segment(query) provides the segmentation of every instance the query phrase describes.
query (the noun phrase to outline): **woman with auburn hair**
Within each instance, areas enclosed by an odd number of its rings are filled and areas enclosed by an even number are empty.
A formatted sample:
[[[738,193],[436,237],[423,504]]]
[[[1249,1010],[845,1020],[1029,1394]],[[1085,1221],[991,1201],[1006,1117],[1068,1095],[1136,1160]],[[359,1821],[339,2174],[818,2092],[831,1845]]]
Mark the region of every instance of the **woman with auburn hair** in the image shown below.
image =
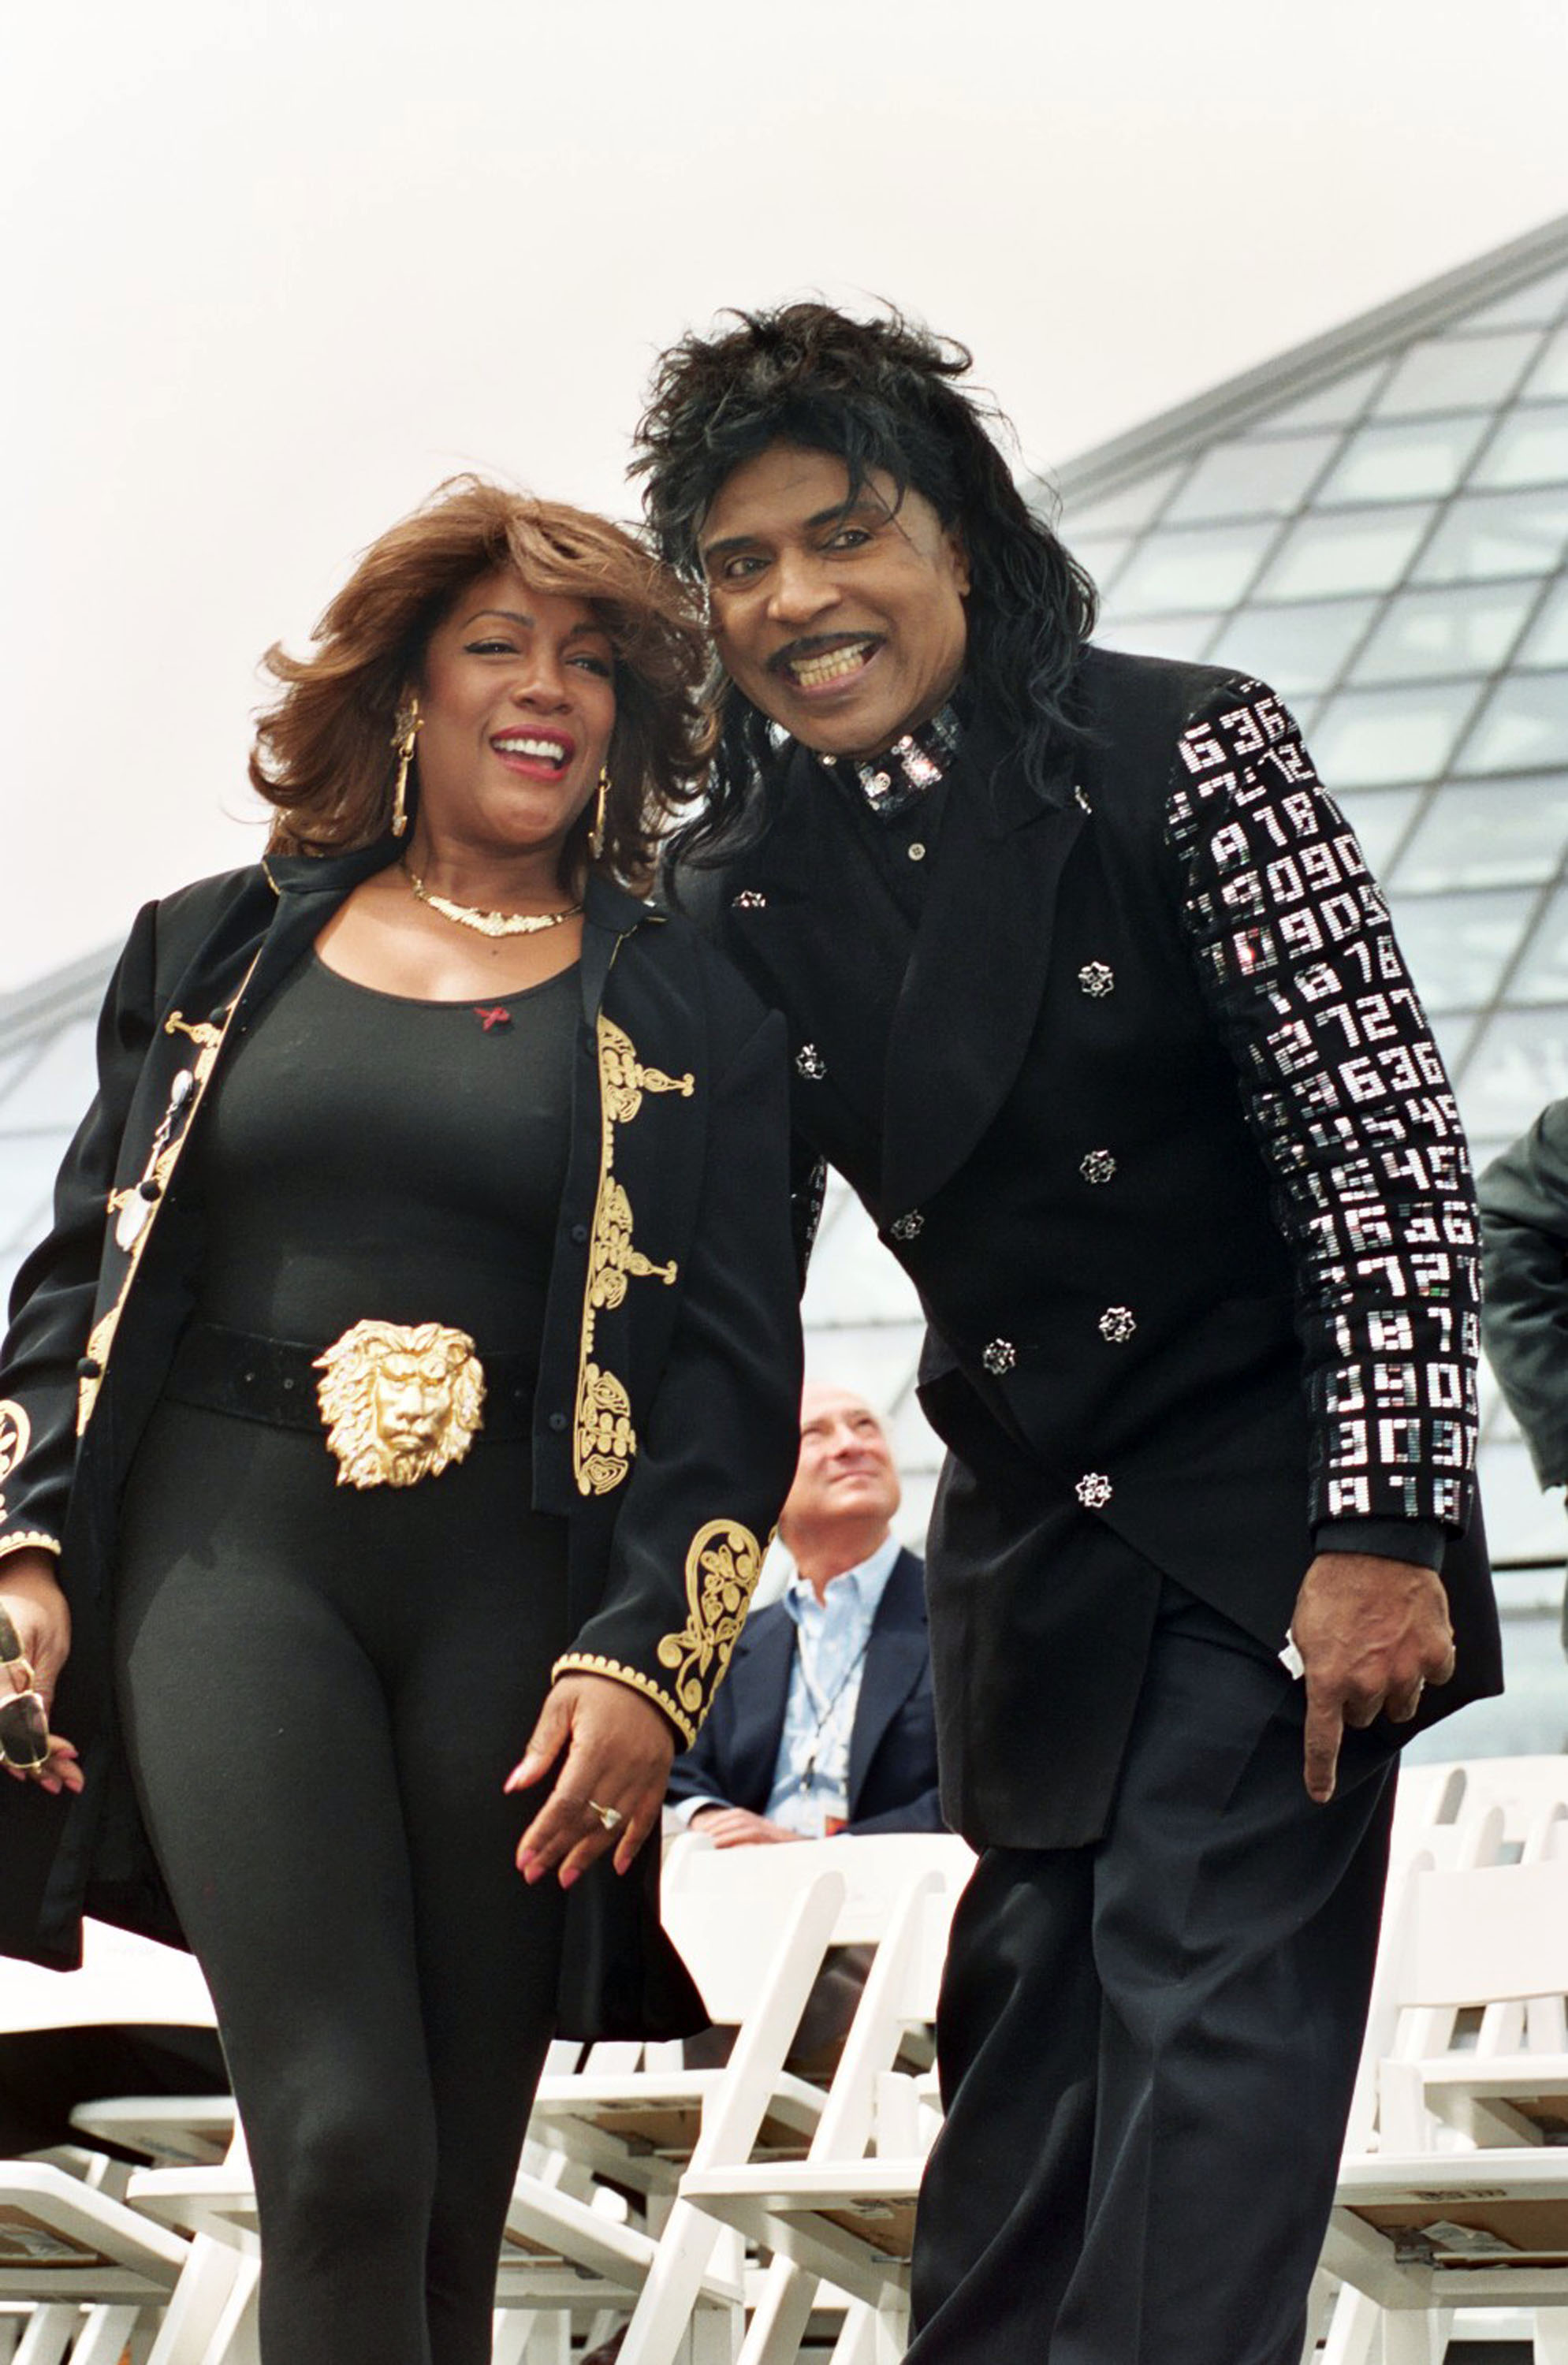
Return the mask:
[[[706,2016],[658,1926],[655,1831],[671,1755],[693,1739],[727,1664],[795,1458],[800,1370],[781,1026],[688,927],[640,900],[658,828],[699,777],[701,637],[685,594],[631,537],[599,518],[460,478],[373,544],[327,611],[309,656],[268,655],[281,694],[260,723],[251,777],[275,813],[263,862],[182,890],[140,913],[110,984],[98,1035],[99,1092],[61,1172],[53,1229],[20,1272],[0,1369],[0,1748],[8,1772],[0,1945],[62,1967],[78,1960],[84,1910],[193,1946],[211,1985],[255,2175],[263,2236],[262,2346],[268,2365],[482,2365],[502,2222],[540,2064],[552,2035],[679,2034]]]

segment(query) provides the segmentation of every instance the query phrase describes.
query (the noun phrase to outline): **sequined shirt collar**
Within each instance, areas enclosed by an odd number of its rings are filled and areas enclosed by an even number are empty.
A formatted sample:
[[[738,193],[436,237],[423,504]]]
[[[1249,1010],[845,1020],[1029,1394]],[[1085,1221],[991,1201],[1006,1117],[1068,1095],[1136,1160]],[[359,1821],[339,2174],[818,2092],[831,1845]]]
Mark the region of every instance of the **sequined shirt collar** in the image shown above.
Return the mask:
[[[882,756],[862,763],[818,752],[818,761],[834,776],[857,783],[868,808],[882,821],[906,812],[944,778],[962,737],[962,723],[951,701],[930,719],[902,736]]]

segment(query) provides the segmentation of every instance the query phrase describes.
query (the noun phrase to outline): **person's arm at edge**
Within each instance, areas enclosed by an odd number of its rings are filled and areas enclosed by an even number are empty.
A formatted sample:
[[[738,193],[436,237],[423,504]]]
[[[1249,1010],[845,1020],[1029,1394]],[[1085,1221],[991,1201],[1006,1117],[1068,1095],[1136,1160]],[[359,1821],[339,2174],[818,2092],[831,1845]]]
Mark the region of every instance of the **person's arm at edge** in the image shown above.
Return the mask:
[[[1485,1284],[1482,1320],[1484,1342],[1503,1395],[1527,1441],[1542,1488],[1568,1485],[1568,1100],[1548,1104],[1524,1136],[1495,1159],[1478,1178]]]

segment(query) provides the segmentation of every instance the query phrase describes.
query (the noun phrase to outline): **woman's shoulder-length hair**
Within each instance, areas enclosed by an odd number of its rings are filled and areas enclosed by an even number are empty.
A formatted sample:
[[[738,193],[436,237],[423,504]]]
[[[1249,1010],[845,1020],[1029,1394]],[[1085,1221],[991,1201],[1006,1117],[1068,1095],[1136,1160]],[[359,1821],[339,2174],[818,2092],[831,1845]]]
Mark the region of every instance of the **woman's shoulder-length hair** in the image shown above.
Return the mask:
[[[317,624],[308,654],[297,657],[274,644],[263,661],[282,692],[260,715],[249,768],[252,785],[275,812],[268,851],[326,855],[371,844],[389,827],[395,775],[394,726],[400,706],[420,680],[427,641],[466,584],[498,567],[511,566],[533,590],[583,600],[604,625],[615,655],[616,718],[607,766],[610,780],[601,869],[635,888],[647,881],[666,819],[699,793],[708,731],[700,698],[707,654],[694,594],[634,536],[603,517],[466,475],[451,479],[366,549]],[[566,852],[564,873],[583,856],[590,817],[586,813]]]

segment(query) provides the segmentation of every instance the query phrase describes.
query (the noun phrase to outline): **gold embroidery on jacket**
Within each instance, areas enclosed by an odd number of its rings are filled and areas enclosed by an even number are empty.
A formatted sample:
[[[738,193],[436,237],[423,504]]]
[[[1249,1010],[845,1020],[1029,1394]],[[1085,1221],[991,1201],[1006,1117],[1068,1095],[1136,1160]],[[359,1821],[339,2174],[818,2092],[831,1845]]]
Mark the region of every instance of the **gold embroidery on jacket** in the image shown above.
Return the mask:
[[[686,1627],[661,1639],[656,1653],[659,1664],[674,1672],[674,1688],[682,1707],[700,1723],[710,1698],[724,1673],[744,1624],[762,1565],[763,1552],[754,1534],[737,1520],[722,1519],[707,1522],[695,1535],[686,1558],[686,1579],[689,1612]]]
[[[178,1033],[184,1034],[198,1046],[198,1051],[215,1055],[223,1039],[223,1029],[205,1021],[191,1022],[186,1020],[182,1012],[175,1010],[164,1021],[163,1032],[171,1037]]]
[[[7,1537],[0,1540],[0,1560],[23,1551],[40,1550],[50,1552],[58,1558],[62,1552],[62,1546],[58,1539],[46,1530],[19,1530]]]
[[[599,1049],[601,1086],[606,1110],[617,1122],[629,1123],[639,1112],[644,1092],[673,1093],[689,1099],[693,1096],[696,1082],[690,1071],[678,1079],[640,1061],[629,1035],[600,1013],[598,1023]]]
[[[597,1030],[601,1118],[600,1171],[589,1243],[574,1437],[574,1475],[580,1494],[605,1495],[624,1480],[637,1449],[629,1394],[622,1380],[594,1359],[597,1317],[623,1304],[632,1277],[652,1277],[672,1285],[678,1275],[678,1263],[656,1264],[634,1247],[633,1209],[624,1185],[614,1176],[615,1128],[634,1120],[647,1093],[672,1093],[689,1099],[696,1091],[691,1072],[678,1078],[641,1062],[631,1037],[600,1012]]]
[[[585,1673],[610,1677],[637,1690],[655,1701],[680,1732],[688,1747],[697,1739],[698,1728],[666,1689],[638,1669],[598,1653],[574,1652],[564,1654],[552,1668],[552,1682],[565,1674]]]
[[[577,1440],[577,1481],[581,1492],[605,1493],[622,1481],[636,1447],[628,1394],[619,1378],[590,1362],[584,1368],[579,1392]]]
[[[104,1366],[118,1326],[120,1311],[138,1261],[138,1252],[133,1252],[116,1303],[99,1320],[89,1334],[78,1391],[77,1435],[86,1430],[102,1381]]]
[[[599,1219],[596,1226],[590,1254],[590,1301],[595,1310],[617,1308],[625,1299],[629,1277],[659,1277],[668,1285],[677,1278],[677,1264],[656,1265],[633,1247],[633,1216],[629,1197],[622,1182],[610,1179],[601,1192]]]
[[[22,1404],[13,1399],[0,1400],[0,1518],[5,1518],[6,1506],[3,1490],[4,1483],[17,1469],[26,1455],[31,1437],[30,1418]]]
[[[176,1100],[174,1093],[153,1140],[140,1185],[109,1194],[108,1208],[117,1220],[117,1240],[128,1259],[114,1304],[95,1325],[88,1338],[78,1393],[77,1434],[84,1433],[91,1418],[118,1322],[167,1190],[237,1010],[262,953],[259,947],[219,1027],[205,1021],[188,1022],[178,1009],[169,1014],[161,1030],[165,1036],[186,1035],[197,1047],[187,1092]],[[133,1200],[147,1207],[146,1216],[120,1235],[119,1225]],[[185,1120],[174,1133],[172,1119],[182,1109]]]

